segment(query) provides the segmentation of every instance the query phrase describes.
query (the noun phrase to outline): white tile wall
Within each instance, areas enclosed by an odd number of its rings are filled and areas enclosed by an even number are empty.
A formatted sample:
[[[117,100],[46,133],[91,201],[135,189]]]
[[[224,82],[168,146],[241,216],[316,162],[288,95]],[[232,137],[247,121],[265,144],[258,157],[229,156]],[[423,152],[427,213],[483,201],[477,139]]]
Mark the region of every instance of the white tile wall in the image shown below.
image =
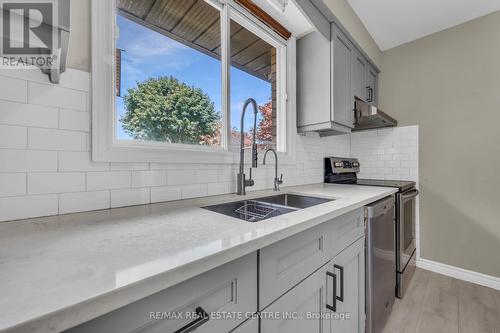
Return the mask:
[[[0,177],[0,221],[19,219],[84,211],[229,193],[235,192],[237,165],[217,165],[169,163],[97,163],[90,160],[90,111],[88,107],[90,83],[90,73],[69,69],[61,76],[61,85],[52,85],[40,71],[0,72],[0,124],[15,128],[10,136],[0,138]],[[353,134],[353,156],[359,155],[364,166],[368,162],[365,175],[379,175],[416,176],[414,165],[416,152],[413,148],[418,140],[409,134],[402,143],[394,144],[395,138],[390,139],[375,130],[374,134]],[[315,133],[296,137],[296,160],[294,164],[280,165],[279,172],[284,174],[284,186],[318,183],[323,182],[323,157],[328,156],[351,156],[351,135],[320,138]],[[273,188],[274,160],[269,166],[259,165],[254,174],[255,186],[249,190]],[[366,139],[367,135],[375,138],[376,144]]]
[[[359,159],[361,166],[359,176],[361,178],[403,180],[407,180],[418,181],[418,126],[408,126],[404,127],[391,128],[359,132],[356,132],[351,135],[351,155]]]

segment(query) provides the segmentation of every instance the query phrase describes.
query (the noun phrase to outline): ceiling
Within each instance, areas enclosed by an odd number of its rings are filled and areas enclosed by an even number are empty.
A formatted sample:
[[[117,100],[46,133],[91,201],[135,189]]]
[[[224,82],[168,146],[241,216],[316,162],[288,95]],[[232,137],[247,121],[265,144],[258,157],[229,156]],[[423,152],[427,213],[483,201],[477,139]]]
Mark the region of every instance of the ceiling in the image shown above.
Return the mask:
[[[500,10],[500,0],[376,0],[347,0],[361,20],[379,47],[383,51],[420,38],[465,22],[484,15]]]

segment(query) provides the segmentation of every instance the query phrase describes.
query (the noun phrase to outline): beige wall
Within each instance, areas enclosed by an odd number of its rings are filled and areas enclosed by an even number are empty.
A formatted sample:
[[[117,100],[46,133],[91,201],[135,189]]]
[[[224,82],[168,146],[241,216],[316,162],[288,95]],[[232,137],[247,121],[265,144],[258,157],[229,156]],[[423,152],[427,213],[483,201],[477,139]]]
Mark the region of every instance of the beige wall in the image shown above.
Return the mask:
[[[365,27],[359,18],[355,13],[346,0],[323,0],[325,4],[329,7],[332,12],[363,49],[374,63],[379,67],[381,66],[381,61],[382,53]]]
[[[86,71],[90,71],[91,60],[90,33],[90,0],[71,0],[71,26],[70,45],[67,66]],[[346,0],[324,0],[329,7],[340,21],[356,40],[376,65],[380,67],[381,52],[362,23],[348,4]]]
[[[500,73],[500,11],[390,50],[383,52],[380,85],[380,107],[398,119],[401,125],[420,124],[420,180],[421,257],[447,264],[495,276],[500,277]]]

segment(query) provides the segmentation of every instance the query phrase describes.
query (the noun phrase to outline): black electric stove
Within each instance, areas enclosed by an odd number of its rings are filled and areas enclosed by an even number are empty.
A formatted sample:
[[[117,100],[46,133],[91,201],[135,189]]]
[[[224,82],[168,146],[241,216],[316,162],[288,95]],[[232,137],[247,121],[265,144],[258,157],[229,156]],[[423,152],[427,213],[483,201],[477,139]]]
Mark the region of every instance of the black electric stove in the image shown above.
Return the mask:
[[[412,181],[408,181],[388,180],[380,180],[362,179],[358,179],[353,182],[353,184],[359,185],[370,186],[374,186],[389,187],[398,188],[400,192],[404,192],[410,189],[415,187],[416,183]]]
[[[325,183],[347,184],[351,184],[369,186],[377,186],[398,188],[400,192],[404,192],[415,187],[416,183],[412,181],[390,180],[362,179],[357,179],[357,174],[360,170],[360,164],[357,159],[351,158],[340,158],[330,157],[325,159],[325,163],[324,167],[325,173]]]

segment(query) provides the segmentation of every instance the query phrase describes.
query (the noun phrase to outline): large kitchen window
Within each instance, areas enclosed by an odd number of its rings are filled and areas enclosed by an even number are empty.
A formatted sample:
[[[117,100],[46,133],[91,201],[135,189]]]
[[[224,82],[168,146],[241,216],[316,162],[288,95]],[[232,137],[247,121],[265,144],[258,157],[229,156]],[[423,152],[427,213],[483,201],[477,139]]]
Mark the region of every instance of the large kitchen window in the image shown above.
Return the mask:
[[[104,30],[97,32],[98,27],[93,24],[93,44],[100,43],[93,54],[98,63],[93,65],[93,100],[94,116],[93,155],[96,160],[125,161],[139,160],[160,161],[223,161],[234,162],[234,153],[239,147],[242,106],[247,98],[254,98],[259,106],[255,129],[252,109],[247,110],[243,132],[245,144],[249,144],[254,131],[259,149],[273,147],[285,154],[287,145],[287,115],[288,105],[286,100],[287,80],[288,41],[233,2],[206,0],[116,0],[115,5],[104,4],[99,0],[93,0],[93,17]],[[113,19],[111,24],[99,20],[109,11]],[[100,63],[99,54],[112,58]]]

